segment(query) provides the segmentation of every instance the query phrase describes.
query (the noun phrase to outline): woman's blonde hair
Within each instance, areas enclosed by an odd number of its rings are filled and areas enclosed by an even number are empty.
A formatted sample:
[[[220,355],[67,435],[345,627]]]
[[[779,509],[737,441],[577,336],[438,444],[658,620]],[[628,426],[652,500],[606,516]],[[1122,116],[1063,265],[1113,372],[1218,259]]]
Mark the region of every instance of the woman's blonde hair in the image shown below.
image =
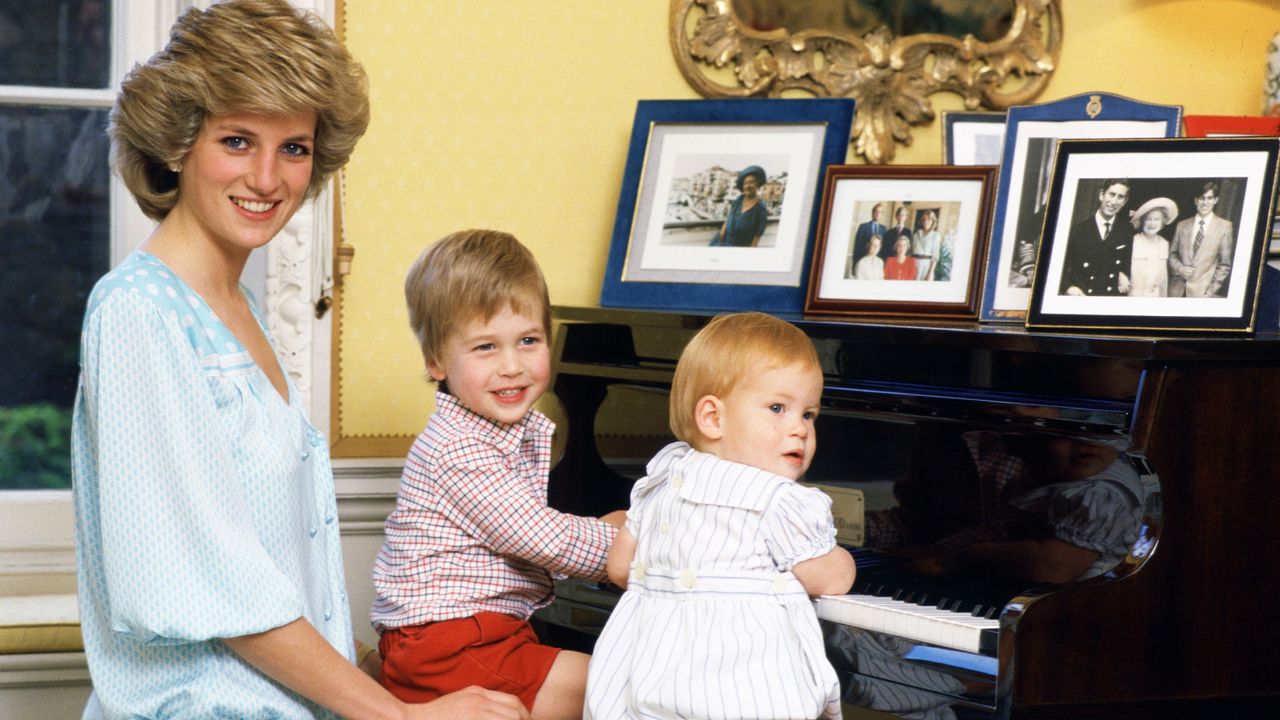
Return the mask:
[[[312,167],[307,197],[317,195],[332,172],[344,165],[370,122],[366,74],[344,48],[331,29],[313,14],[293,8],[284,0],[228,0],[211,5],[207,10],[189,9],[174,23],[167,46],[142,65],[135,66],[124,79],[109,118],[113,165],[145,214],[158,221],[164,218],[178,201],[177,174],[168,167],[188,154],[207,117],[241,112],[268,115],[290,115],[311,110],[317,114]]]
[[[698,448],[700,438],[695,419],[695,404],[704,396],[711,395],[724,398],[738,385],[751,382],[750,374],[765,370],[797,364],[820,371],[821,367],[817,354],[810,339],[794,325],[760,311],[717,316],[694,336],[683,350],[676,367],[669,400],[669,415],[671,430],[678,439]]]
[[[441,366],[443,348],[450,335],[461,326],[474,320],[487,321],[507,307],[518,313],[541,319],[544,332],[550,329],[550,307],[547,286],[533,254],[512,235],[495,230],[473,229],[453,233],[435,242],[422,252],[407,274],[404,288],[410,323],[428,365]]]

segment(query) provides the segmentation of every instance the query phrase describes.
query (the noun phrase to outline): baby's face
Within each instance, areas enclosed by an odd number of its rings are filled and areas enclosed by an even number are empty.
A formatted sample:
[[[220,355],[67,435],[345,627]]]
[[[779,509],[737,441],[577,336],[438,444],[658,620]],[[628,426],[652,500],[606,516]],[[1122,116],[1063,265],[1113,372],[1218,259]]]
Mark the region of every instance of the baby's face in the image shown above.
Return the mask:
[[[715,452],[721,458],[757,467],[794,480],[802,476],[811,463],[816,447],[815,420],[818,414],[822,387],[822,375],[818,369],[797,365],[769,368],[760,367],[723,400],[722,437]]]
[[[1064,438],[1054,438],[1046,441],[1046,452],[1054,479],[1058,481],[1067,481],[1080,480],[1094,476],[1106,469],[1118,458],[1118,451],[1111,446],[1086,442]]]

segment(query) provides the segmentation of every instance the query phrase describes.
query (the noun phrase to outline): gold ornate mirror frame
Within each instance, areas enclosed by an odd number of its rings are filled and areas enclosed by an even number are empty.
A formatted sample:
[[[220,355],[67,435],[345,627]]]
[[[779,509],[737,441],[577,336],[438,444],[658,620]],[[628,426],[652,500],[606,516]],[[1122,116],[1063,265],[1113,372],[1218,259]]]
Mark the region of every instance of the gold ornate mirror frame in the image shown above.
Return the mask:
[[[1062,22],[1059,0],[1015,0],[1006,36],[987,43],[970,34],[960,38],[937,34],[919,34],[896,37],[884,26],[858,36],[827,30],[755,30],[739,19],[730,0],[671,0],[670,13],[671,41],[677,64],[690,85],[704,97],[723,98],[757,96],[778,97],[791,90],[819,97],[849,97],[856,100],[856,118],[852,134],[855,152],[874,165],[891,161],[895,153],[895,143],[910,144],[911,126],[929,122],[935,117],[929,96],[946,90],[962,95],[966,109],[1002,109],[1030,101],[1043,89],[1056,65],[1062,38]]]

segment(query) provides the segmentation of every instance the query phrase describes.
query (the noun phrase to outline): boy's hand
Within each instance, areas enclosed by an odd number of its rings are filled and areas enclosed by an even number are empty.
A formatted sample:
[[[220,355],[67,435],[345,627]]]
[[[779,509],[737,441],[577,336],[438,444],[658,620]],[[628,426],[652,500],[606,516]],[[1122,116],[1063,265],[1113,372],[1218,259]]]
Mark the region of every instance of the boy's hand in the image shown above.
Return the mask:
[[[626,510],[616,510],[600,517],[599,519],[605,523],[620,529],[625,526],[626,516]]]

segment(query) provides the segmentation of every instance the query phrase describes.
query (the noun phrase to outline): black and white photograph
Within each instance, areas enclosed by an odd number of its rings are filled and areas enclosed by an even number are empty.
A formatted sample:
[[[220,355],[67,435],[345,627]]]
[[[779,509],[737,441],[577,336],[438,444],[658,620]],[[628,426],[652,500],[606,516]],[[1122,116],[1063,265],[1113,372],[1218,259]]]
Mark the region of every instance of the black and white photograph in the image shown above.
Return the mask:
[[[981,267],[995,166],[969,167],[929,166],[833,166],[828,168],[806,312],[819,313],[949,315],[973,314],[976,297],[975,271]]]
[[[1063,141],[1047,210],[1046,245],[1041,251],[1034,293],[1034,324],[1083,322],[1123,327],[1213,329],[1253,315],[1253,299],[1271,220],[1277,140],[1258,140],[1251,146],[1228,140],[1180,140],[1158,141]]]
[[[1011,108],[1008,112],[982,308],[982,320],[1020,322],[1025,318],[1048,198],[1050,181],[1059,140],[1093,138],[1164,138],[1176,136],[1180,127],[1181,107],[1154,105],[1112,95],[1097,93],[1075,96],[1046,104]]]
[[[801,310],[819,189],[826,165],[844,160],[853,116],[852,100],[816,99],[781,103],[752,100],[734,101],[639,101],[601,299],[604,306],[661,307],[669,303],[689,307],[774,309],[796,311]]]

